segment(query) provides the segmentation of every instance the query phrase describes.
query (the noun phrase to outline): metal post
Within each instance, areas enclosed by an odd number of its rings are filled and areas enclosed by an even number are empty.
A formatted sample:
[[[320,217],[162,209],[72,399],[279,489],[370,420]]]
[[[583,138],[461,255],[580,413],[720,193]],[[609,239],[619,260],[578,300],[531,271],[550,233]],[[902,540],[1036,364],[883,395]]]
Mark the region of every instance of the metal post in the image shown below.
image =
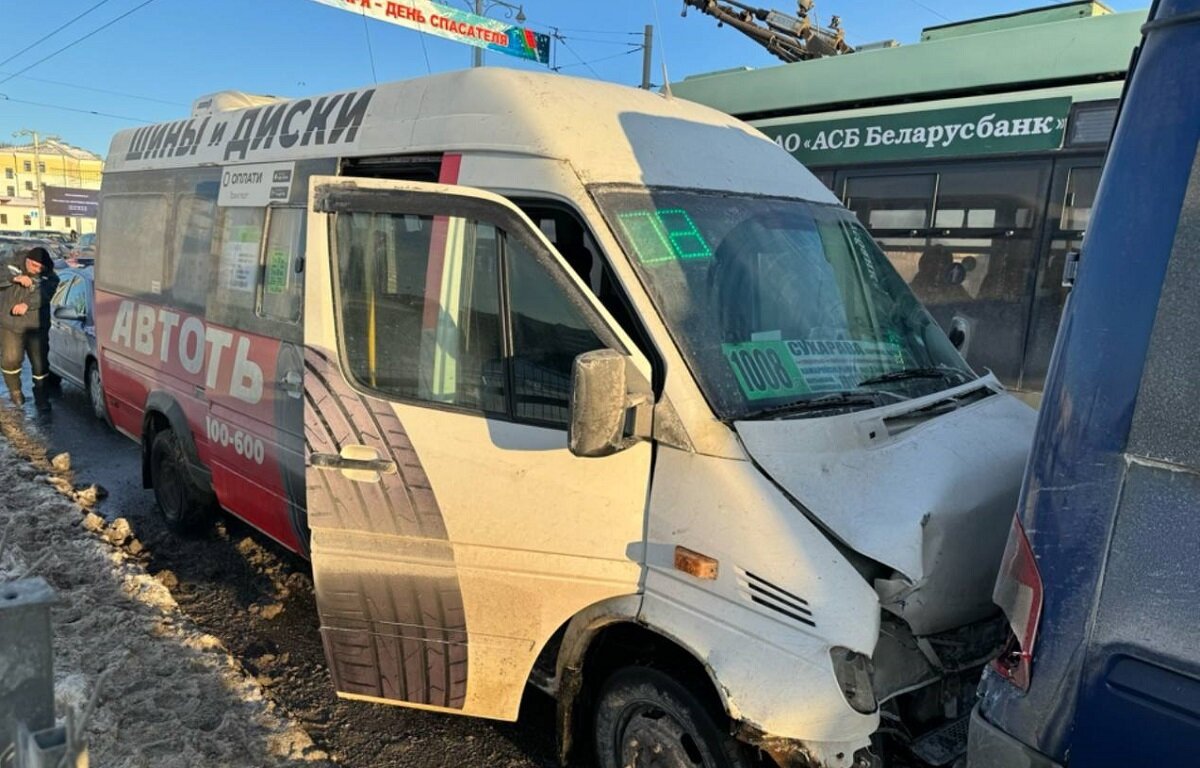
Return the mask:
[[[472,68],[478,68],[483,66],[483,49],[477,46],[473,46],[472,59]],[[484,13],[483,4],[483,0],[475,0],[475,14],[481,17]]]
[[[651,77],[653,34],[653,25],[646,24],[644,30],[643,57],[643,63],[642,80],[641,89],[651,89]]]
[[[35,188],[35,197],[37,201],[38,218],[39,220],[37,224],[38,228],[45,228],[45,218],[43,184],[41,170],[39,134],[35,131],[32,132],[34,152]]]
[[[31,733],[53,728],[55,722],[50,610],[55,594],[43,578],[32,578],[0,584],[0,756],[15,743],[18,722],[22,723]]]

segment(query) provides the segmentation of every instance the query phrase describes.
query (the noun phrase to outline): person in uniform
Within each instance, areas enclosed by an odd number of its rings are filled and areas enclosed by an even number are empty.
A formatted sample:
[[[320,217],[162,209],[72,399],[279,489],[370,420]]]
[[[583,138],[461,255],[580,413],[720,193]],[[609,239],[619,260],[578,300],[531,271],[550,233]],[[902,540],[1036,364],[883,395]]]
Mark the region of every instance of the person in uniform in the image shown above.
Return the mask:
[[[0,267],[0,367],[12,401],[15,405],[22,405],[25,401],[20,378],[24,358],[28,356],[32,373],[34,398],[39,410],[49,410],[48,332],[50,321],[50,302],[59,284],[50,253],[45,247],[37,246],[18,252]]]

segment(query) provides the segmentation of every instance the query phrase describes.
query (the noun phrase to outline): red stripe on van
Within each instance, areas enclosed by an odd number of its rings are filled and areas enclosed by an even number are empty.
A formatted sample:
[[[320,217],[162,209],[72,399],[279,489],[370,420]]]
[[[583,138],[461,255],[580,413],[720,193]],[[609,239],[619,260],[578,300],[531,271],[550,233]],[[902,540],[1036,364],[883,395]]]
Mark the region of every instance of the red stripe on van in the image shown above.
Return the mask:
[[[426,330],[435,329],[438,321],[440,302],[440,291],[444,266],[445,252],[448,230],[448,217],[440,216],[434,218],[427,269],[422,327]],[[443,156],[439,174],[439,183],[454,184],[458,181],[462,158],[461,154],[447,154]]]
[[[438,183],[449,184],[456,184],[459,176],[462,158],[461,154],[445,154],[442,159],[439,175]]]

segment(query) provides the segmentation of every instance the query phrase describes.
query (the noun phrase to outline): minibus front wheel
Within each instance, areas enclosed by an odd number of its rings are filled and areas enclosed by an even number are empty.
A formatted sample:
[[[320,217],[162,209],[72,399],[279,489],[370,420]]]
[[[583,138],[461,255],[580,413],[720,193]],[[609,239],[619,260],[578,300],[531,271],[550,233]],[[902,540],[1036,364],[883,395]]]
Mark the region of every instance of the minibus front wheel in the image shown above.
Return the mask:
[[[759,764],[748,747],[735,739],[727,729],[718,725],[721,719],[702,698],[676,679],[658,670],[646,667],[630,666],[614,672],[602,686],[595,710],[594,733],[599,768],[652,765],[679,768],[751,768]]]
[[[154,434],[150,455],[150,479],[158,507],[168,528],[176,534],[190,534],[199,531],[211,518],[210,512],[214,503],[210,492],[196,486],[189,470],[183,446],[179,438],[172,429],[163,429]]]

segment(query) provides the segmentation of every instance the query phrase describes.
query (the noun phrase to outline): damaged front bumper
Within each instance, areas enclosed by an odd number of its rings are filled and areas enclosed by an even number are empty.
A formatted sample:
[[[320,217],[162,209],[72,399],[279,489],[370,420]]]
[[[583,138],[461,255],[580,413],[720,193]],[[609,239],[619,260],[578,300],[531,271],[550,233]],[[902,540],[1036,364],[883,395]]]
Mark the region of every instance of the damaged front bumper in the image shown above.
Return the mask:
[[[918,764],[937,766],[951,765],[966,753],[969,717],[975,698],[979,679],[986,664],[999,654],[1007,637],[1007,627],[1001,614],[990,618],[939,634],[919,636],[903,621],[885,615],[874,657],[874,688],[881,707],[881,739],[891,751],[904,751]]]
[[[738,724],[735,734],[735,738],[767,754],[779,768],[882,768],[882,760],[868,747],[852,749],[839,742],[815,742],[768,735],[754,726],[743,722]]]

